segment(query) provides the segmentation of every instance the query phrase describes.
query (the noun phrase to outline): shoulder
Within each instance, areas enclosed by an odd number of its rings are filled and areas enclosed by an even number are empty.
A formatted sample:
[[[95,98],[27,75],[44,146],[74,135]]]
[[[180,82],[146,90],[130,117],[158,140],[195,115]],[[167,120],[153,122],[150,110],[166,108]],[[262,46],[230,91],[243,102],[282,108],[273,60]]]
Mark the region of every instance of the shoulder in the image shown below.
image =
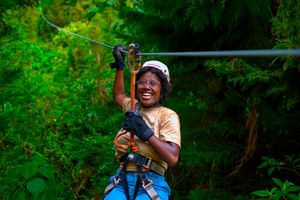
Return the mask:
[[[169,108],[161,106],[160,108],[159,106],[159,113],[162,115],[174,115],[178,116],[176,112],[173,110]]]
[[[169,108],[165,107],[160,107],[158,117],[159,115],[159,119],[163,121],[170,121],[177,124],[178,122],[179,124],[179,117],[177,113],[173,110]]]

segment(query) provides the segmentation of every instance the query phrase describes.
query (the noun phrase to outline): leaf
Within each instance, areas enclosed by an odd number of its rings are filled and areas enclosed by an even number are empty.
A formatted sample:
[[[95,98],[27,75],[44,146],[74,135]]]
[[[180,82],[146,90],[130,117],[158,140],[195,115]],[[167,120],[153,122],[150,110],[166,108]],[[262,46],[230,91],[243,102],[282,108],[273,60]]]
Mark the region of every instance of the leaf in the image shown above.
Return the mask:
[[[52,192],[47,191],[45,192],[40,196],[40,200],[57,200],[60,198],[56,197],[56,195]]]
[[[36,196],[37,196],[44,190],[45,186],[45,181],[43,179],[39,178],[36,178],[28,182],[26,186],[29,192]]]
[[[20,172],[22,176],[26,179],[28,179],[33,176],[36,172],[38,168],[36,162],[28,162],[21,166]]]
[[[21,188],[18,189],[18,190],[14,192],[12,197],[9,199],[13,200],[28,199],[28,196],[25,191]]]
[[[272,178],[273,181],[277,186],[282,187],[283,185],[282,181],[276,178]]]
[[[268,197],[270,195],[268,190],[258,190],[260,191],[255,191],[250,194],[253,194],[257,196],[264,197]]]
[[[268,173],[270,176],[275,169],[275,167],[271,167],[268,169]]]
[[[281,192],[282,191],[277,190],[276,191],[273,196],[273,199],[276,200],[281,200],[279,199],[285,195]]]
[[[54,175],[53,170],[51,166],[42,166],[39,170],[40,173],[47,178],[51,180],[54,180]]]
[[[300,199],[300,195],[296,196],[298,195],[292,194],[288,194],[287,197],[292,200],[299,200]]]
[[[291,192],[295,192],[299,191],[300,193],[300,186],[292,186],[287,189]]]
[[[38,155],[33,156],[32,161],[36,163],[38,165],[45,165],[46,163],[44,156],[40,154],[36,154]]]
[[[257,167],[258,169],[265,168],[269,166],[268,162],[264,162],[262,163]]]

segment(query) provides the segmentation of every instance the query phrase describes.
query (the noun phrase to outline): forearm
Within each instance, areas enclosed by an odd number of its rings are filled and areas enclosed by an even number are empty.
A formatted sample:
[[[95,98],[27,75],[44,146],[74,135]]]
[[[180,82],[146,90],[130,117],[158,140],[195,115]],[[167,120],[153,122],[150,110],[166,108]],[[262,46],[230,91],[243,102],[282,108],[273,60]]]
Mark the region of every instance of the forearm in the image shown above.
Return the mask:
[[[115,78],[113,88],[113,96],[114,100],[119,107],[123,106],[122,105],[123,99],[127,96],[125,95],[124,78],[124,70],[116,70]]]
[[[150,143],[157,154],[158,156],[170,166],[174,166],[178,161],[179,155],[179,147],[177,144],[170,142],[163,141],[153,135],[153,136],[149,138],[148,142]]]

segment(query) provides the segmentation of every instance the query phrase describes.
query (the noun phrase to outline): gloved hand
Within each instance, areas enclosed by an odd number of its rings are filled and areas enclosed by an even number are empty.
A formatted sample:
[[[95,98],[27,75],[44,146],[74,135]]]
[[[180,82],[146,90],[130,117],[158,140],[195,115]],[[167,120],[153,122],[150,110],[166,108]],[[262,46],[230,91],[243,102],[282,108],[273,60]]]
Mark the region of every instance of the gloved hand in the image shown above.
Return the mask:
[[[140,114],[135,113],[131,111],[128,111],[125,113],[126,117],[123,127],[123,129],[127,131],[132,132],[142,140],[146,142],[147,141],[148,141],[150,137],[154,135],[153,131],[149,128],[145,122]]]
[[[112,53],[115,61],[114,63],[110,63],[110,67],[113,69],[114,68],[118,69],[116,70],[124,69],[125,65],[125,52],[123,51],[126,51],[126,47],[122,45],[119,45],[115,46]]]

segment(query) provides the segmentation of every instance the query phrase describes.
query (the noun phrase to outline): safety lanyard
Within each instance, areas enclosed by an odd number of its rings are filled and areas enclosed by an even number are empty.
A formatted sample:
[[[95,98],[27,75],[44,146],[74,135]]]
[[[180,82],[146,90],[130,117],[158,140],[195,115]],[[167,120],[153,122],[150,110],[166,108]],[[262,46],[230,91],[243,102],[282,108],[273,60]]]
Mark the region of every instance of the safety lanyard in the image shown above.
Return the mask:
[[[135,67],[136,64],[139,70],[141,67],[141,58],[140,54],[138,57],[137,55],[139,52],[139,48],[137,44],[130,44],[129,47],[128,57],[128,61],[130,69],[130,87],[131,107],[131,111],[134,111],[135,109],[135,93],[136,75],[137,71]],[[130,140],[127,145],[117,143],[119,138],[127,133],[127,131],[124,131],[116,136],[114,140],[114,145],[118,148],[126,150],[128,150],[128,148],[130,148],[129,151],[133,152],[137,152],[139,151],[139,147],[138,146],[135,142],[134,137],[134,133],[130,133]]]

